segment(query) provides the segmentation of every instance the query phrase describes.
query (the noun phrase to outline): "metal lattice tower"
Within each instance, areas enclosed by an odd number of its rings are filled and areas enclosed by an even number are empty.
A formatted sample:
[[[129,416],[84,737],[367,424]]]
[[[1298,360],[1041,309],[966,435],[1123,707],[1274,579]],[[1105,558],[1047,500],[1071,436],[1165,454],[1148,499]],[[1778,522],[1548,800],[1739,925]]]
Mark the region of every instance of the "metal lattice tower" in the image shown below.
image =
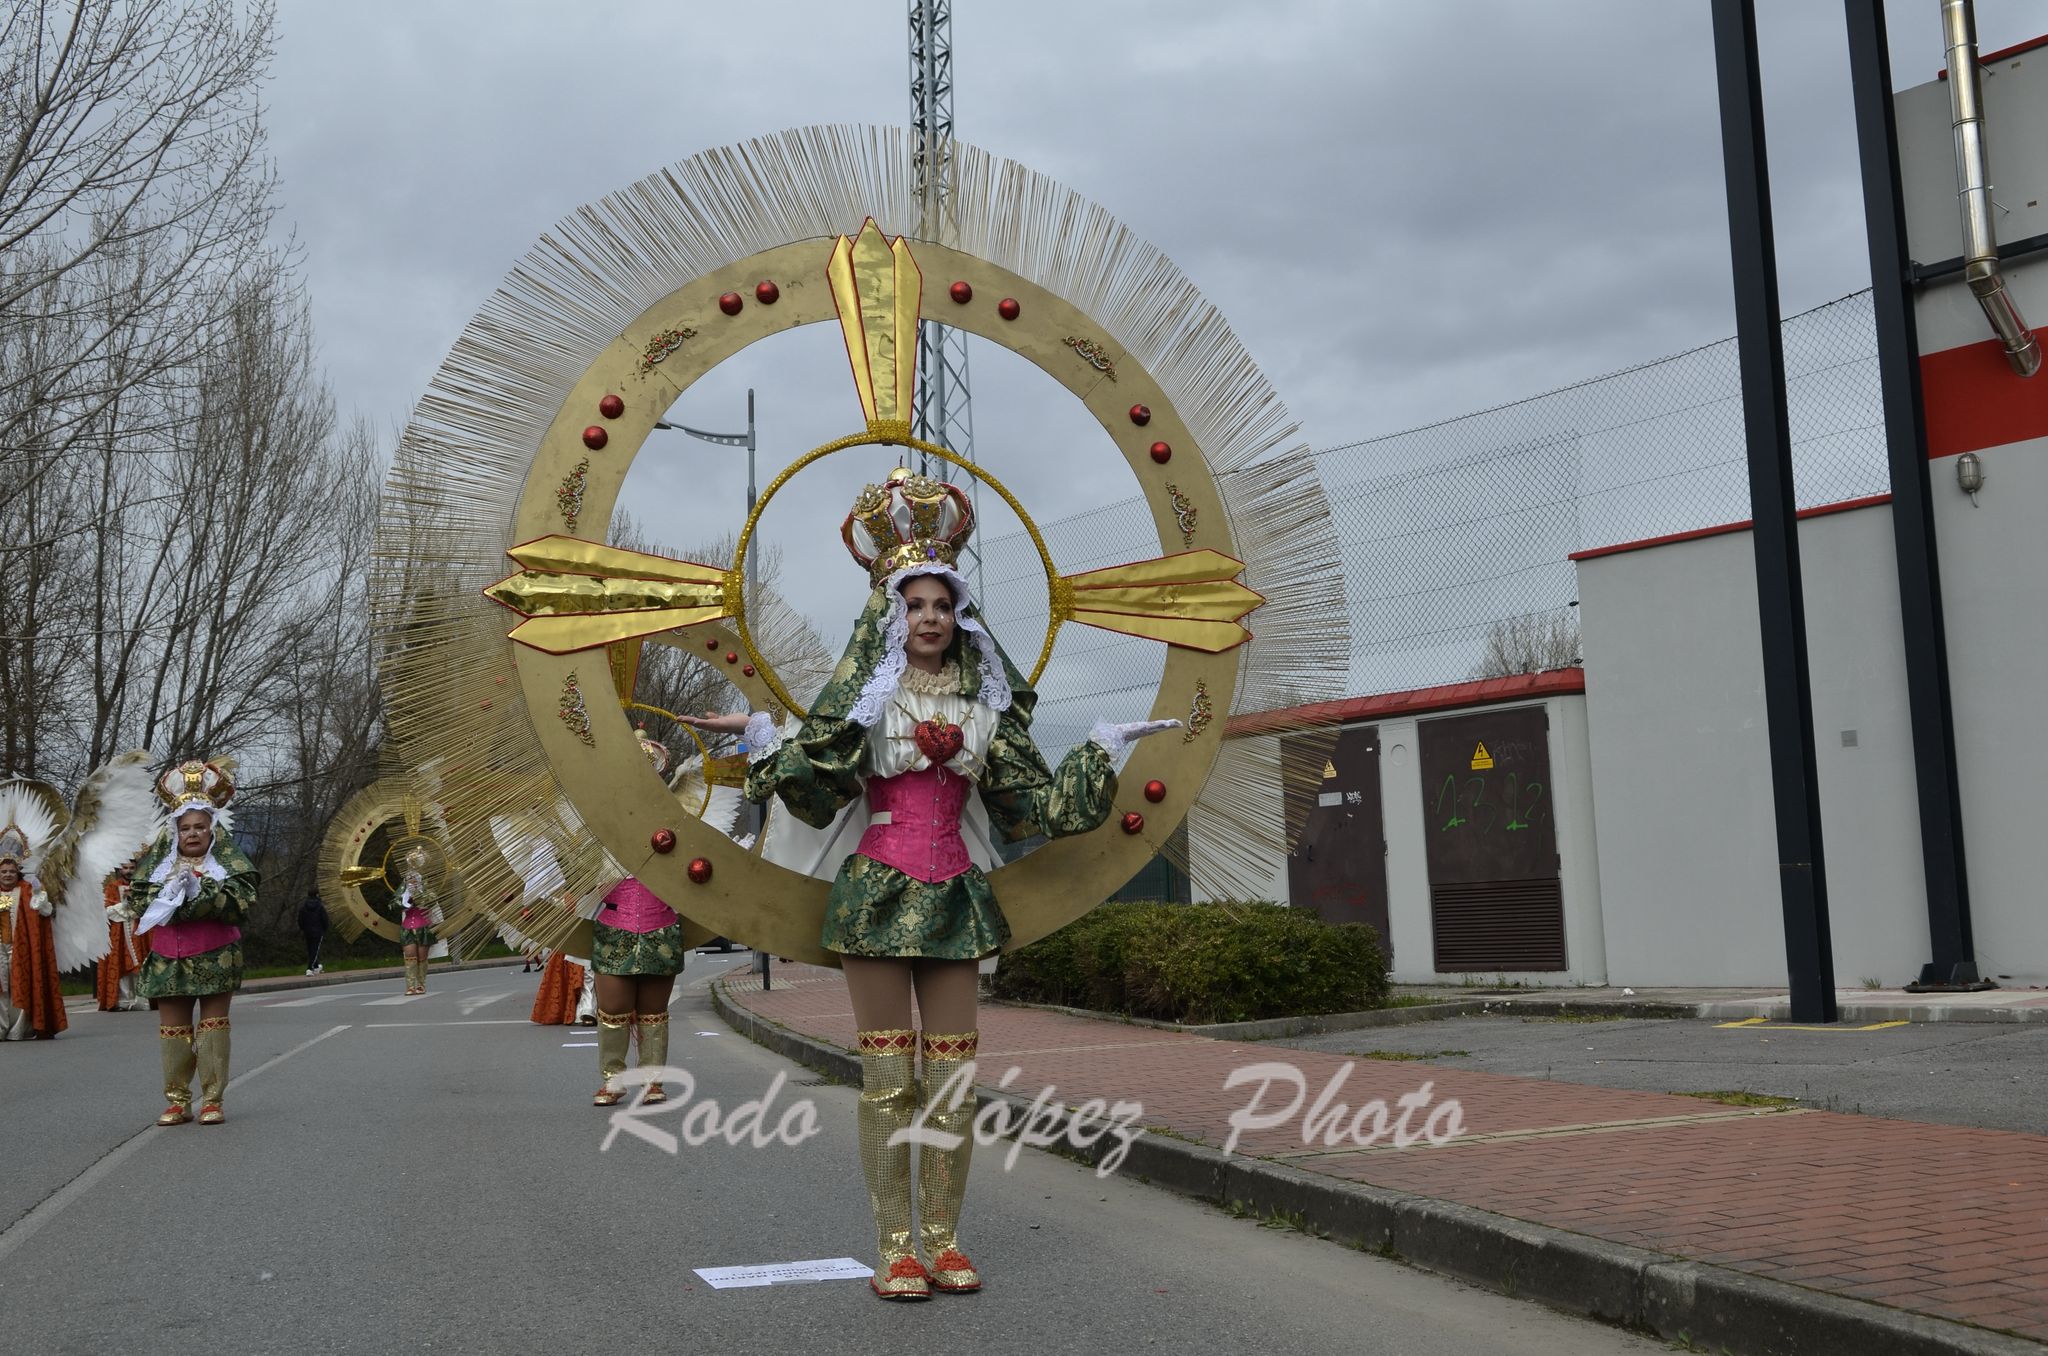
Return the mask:
[[[953,79],[951,37],[951,0],[909,0],[911,124],[914,143],[914,187],[924,218],[920,234],[935,241],[948,239],[952,199]],[[970,461],[974,459],[967,336],[964,331],[925,320],[921,328],[913,433]],[[981,558],[973,538],[962,564],[978,598],[982,591]],[[972,481],[968,492],[979,520],[979,485]],[[931,457],[919,468],[929,474]]]

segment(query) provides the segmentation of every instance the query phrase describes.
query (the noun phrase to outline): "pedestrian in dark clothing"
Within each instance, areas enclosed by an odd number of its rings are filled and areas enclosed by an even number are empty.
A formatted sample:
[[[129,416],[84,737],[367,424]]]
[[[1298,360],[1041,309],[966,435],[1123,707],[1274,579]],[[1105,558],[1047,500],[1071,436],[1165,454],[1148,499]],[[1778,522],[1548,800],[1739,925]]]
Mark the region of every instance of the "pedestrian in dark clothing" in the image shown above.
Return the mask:
[[[310,976],[322,973],[324,968],[319,959],[320,947],[328,926],[328,916],[316,889],[309,888],[308,894],[300,906],[298,913],[299,928],[306,943],[308,960],[306,974]]]

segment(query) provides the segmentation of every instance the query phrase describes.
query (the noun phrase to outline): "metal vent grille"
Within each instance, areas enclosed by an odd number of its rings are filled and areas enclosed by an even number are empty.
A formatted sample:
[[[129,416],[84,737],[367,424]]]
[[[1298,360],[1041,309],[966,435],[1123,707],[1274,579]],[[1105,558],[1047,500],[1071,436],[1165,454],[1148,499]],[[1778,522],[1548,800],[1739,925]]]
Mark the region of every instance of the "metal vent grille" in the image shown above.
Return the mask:
[[[1560,879],[1554,878],[1434,885],[1431,890],[1435,970],[1440,973],[1519,971],[1560,971],[1566,968],[1564,925]]]

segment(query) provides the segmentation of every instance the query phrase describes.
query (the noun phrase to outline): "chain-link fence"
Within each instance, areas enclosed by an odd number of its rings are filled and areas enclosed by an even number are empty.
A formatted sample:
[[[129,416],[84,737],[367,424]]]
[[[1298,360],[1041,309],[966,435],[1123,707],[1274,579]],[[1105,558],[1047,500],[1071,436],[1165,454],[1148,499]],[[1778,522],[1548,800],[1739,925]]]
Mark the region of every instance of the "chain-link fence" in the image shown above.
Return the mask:
[[[1500,667],[1551,667],[1576,660],[1574,551],[1737,522],[1750,515],[1736,340],[1729,340],[1436,424],[1318,452],[1343,550],[1353,643],[1349,691],[1362,695],[1463,681]],[[1887,491],[1889,485],[1870,293],[1866,290],[1788,318],[1783,327],[1796,491],[1802,508]],[[1084,737],[1092,719],[1141,715],[1164,662],[1159,646],[1081,628],[1067,628],[1041,690],[1040,737],[1050,752]],[[1134,498],[1041,526],[1056,561],[1068,573],[1157,553],[1143,502]],[[1018,533],[983,543],[984,609],[1004,637],[1038,636],[1046,620],[1043,576],[1029,539]]]

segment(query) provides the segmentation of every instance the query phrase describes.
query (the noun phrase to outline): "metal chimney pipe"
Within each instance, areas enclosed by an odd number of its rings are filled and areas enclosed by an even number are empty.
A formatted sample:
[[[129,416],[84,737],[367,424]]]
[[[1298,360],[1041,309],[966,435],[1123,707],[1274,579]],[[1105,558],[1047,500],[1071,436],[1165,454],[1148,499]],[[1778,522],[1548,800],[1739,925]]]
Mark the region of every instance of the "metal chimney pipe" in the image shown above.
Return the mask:
[[[2019,377],[2031,377],[2041,368],[2040,344],[2025,323],[1999,272],[1982,89],[1972,0],[1941,0],[1951,103],[1959,201],[1964,241],[1965,277],[1998,338],[2004,343],[2008,362]]]

